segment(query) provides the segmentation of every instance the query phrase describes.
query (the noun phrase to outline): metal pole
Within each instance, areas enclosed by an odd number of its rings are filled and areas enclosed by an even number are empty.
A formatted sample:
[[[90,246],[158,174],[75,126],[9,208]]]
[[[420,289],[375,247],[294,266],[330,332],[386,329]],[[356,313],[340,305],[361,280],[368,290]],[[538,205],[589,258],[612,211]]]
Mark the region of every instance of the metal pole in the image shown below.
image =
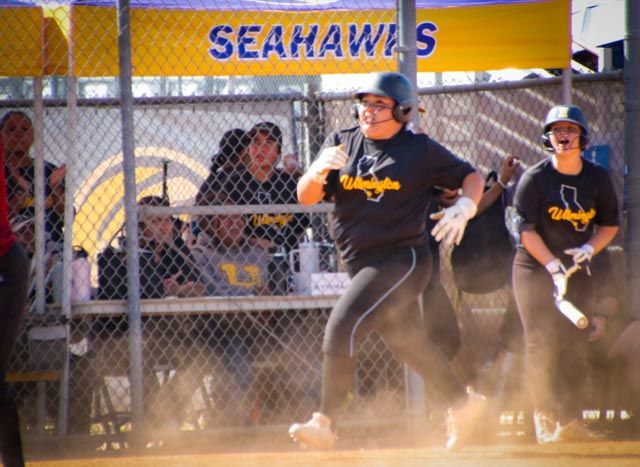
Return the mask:
[[[640,3],[636,0],[626,0],[625,5],[626,29],[624,48],[625,118],[625,158],[626,166],[625,175],[626,205],[627,213],[625,238],[626,244],[626,258],[630,309],[636,318],[640,318],[640,88],[638,84],[640,80]]]
[[[126,241],[125,245],[126,251],[128,298],[130,377],[133,431],[139,433],[144,430],[142,348],[138,250],[138,236],[136,202],[135,157],[132,80],[130,17],[129,0],[117,0],[118,21],[119,78],[121,101],[122,144],[123,154],[124,190]]]
[[[413,85],[414,99],[417,103],[417,49],[416,26],[416,11],[415,0],[397,0],[398,44],[397,50],[398,54],[398,70],[408,78]],[[425,409],[425,387],[421,377],[405,364],[405,380],[407,407],[412,417],[411,424],[424,419]],[[415,111],[413,123],[417,126],[419,113]]]
[[[35,313],[41,315],[45,313],[46,292],[45,285],[46,230],[45,223],[45,217],[46,203],[45,199],[44,148],[43,124],[44,116],[43,87],[42,77],[34,77],[34,117],[33,121],[34,139],[34,184],[35,206],[35,249],[34,253],[35,271]]]
[[[69,72],[67,90],[67,112],[66,129],[67,151],[65,160],[66,164],[63,224],[64,224],[62,258],[62,292],[61,315],[67,318],[71,316],[71,266],[73,250],[73,198],[76,188],[75,163],[77,159],[76,134],[77,110],[77,93],[76,78],[72,76],[73,68],[71,60],[69,67]],[[61,379],[59,426],[59,432],[64,436],[67,432],[67,414],[69,390],[69,355],[66,351],[63,368],[63,375]],[[67,340],[66,345],[68,350],[70,325],[65,324]]]
[[[570,66],[562,69],[562,103],[566,105],[572,105],[572,84],[573,78],[572,69]]]

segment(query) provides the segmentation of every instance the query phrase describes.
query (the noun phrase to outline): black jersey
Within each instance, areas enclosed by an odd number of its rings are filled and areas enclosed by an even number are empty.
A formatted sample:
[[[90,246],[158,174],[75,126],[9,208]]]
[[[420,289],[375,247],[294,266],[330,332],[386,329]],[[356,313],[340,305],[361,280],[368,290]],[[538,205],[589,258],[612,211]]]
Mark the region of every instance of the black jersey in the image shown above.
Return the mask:
[[[296,188],[297,182],[292,175],[285,171],[277,169],[273,172],[269,180],[262,182],[256,180],[247,169],[242,168],[233,172],[225,182],[224,190],[229,193],[234,203],[239,204],[271,205],[276,204],[297,204]],[[289,249],[297,246],[308,224],[308,217],[304,214],[295,214],[283,212],[272,214],[252,214],[248,220],[247,233],[249,237],[270,239],[279,245],[284,245]]]
[[[340,171],[333,171],[329,174],[325,188],[325,198],[335,200],[334,237],[345,261],[351,261],[361,253],[400,246],[421,246],[427,243],[425,228],[427,204],[432,188],[436,185],[457,189],[468,174],[474,171],[473,167],[424,134],[416,134],[404,129],[388,140],[370,140],[364,137],[358,126],[332,133],[324,144],[325,148],[344,144],[349,157],[347,163]]]
[[[605,169],[587,160],[582,160],[583,166],[581,172],[576,175],[563,175],[553,167],[551,158],[547,158],[529,169],[523,174],[517,186],[514,203],[521,220],[519,231],[534,231],[539,234],[551,252],[559,258],[563,258],[565,249],[577,247],[587,242],[593,236],[595,225],[608,226],[617,226],[619,222],[618,200],[609,175]],[[519,244],[519,249],[525,249]]]

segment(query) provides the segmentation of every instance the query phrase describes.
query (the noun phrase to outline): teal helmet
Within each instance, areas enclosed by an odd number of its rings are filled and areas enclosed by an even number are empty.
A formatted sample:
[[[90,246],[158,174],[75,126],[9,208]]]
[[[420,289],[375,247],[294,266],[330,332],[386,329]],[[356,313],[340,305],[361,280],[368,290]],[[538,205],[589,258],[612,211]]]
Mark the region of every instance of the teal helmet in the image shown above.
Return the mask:
[[[414,114],[417,108],[417,104],[414,97],[413,87],[410,81],[402,74],[395,72],[382,72],[370,74],[366,82],[359,90],[354,93],[354,97],[360,100],[366,94],[373,94],[388,97],[394,100],[396,104],[392,110],[393,118],[400,123],[406,123],[412,120]]]
[[[576,124],[581,127],[580,144],[580,149],[585,150],[589,143],[589,130],[587,121],[581,108],[575,105],[557,105],[550,109],[546,117],[542,138],[543,144],[547,150],[553,150],[549,137],[552,124],[559,122],[568,122]]]

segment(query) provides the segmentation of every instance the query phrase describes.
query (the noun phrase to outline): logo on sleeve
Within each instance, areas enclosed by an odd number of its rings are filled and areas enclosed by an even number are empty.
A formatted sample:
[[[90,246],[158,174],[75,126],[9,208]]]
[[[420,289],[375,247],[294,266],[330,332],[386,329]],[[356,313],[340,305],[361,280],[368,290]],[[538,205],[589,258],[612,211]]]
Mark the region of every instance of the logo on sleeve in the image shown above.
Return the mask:
[[[557,221],[566,221],[570,222],[575,230],[579,232],[585,231],[591,220],[596,216],[596,211],[592,207],[589,211],[585,211],[578,201],[577,196],[577,191],[575,187],[565,185],[561,185],[560,193],[563,206],[552,206],[547,210],[552,220]]]
[[[364,192],[368,201],[379,202],[386,191],[390,190],[399,191],[401,187],[400,182],[393,180],[388,177],[383,179],[379,179],[375,172],[375,166],[376,158],[365,154],[358,162],[356,175],[355,177],[347,174],[341,176],[340,181],[344,190],[360,190]]]

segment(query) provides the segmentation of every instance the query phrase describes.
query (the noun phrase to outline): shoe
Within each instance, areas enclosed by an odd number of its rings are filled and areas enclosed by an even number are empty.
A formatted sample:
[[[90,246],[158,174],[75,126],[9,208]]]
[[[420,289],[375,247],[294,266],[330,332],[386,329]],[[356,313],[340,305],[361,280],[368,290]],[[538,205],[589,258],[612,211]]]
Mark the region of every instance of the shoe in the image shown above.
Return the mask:
[[[598,441],[606,440],[608,438],[604,434],[586,427],[578,419],[574,419],[566,425],[561,427],[558,433],[558,441],[571,442]]]
[[[560,440],[559,436],[561,429],[561,427],[559,423],[551,412],[541,411],[534,411],[534,421],[536,436],[538,444],[545,444],[558,442]]]
[[[467,390],[467,401],[464,406],[456,410],[450,408],[447,413],[446,424],[447,437],[446,448],[452,449],[465,443],[473,432],[477,423],[485,414],[488,404],[486,397],[476,393],[469,387]]]
[[[327,450],[332,448],[336,438],[336,434],[331,430],[331,420],[325,415],[319,412],[314,412],[311,419],[305,423],[294,423],[289,429],[289,434],[292,439],[300,444],[304,448],[309,447],[315,449]]]

